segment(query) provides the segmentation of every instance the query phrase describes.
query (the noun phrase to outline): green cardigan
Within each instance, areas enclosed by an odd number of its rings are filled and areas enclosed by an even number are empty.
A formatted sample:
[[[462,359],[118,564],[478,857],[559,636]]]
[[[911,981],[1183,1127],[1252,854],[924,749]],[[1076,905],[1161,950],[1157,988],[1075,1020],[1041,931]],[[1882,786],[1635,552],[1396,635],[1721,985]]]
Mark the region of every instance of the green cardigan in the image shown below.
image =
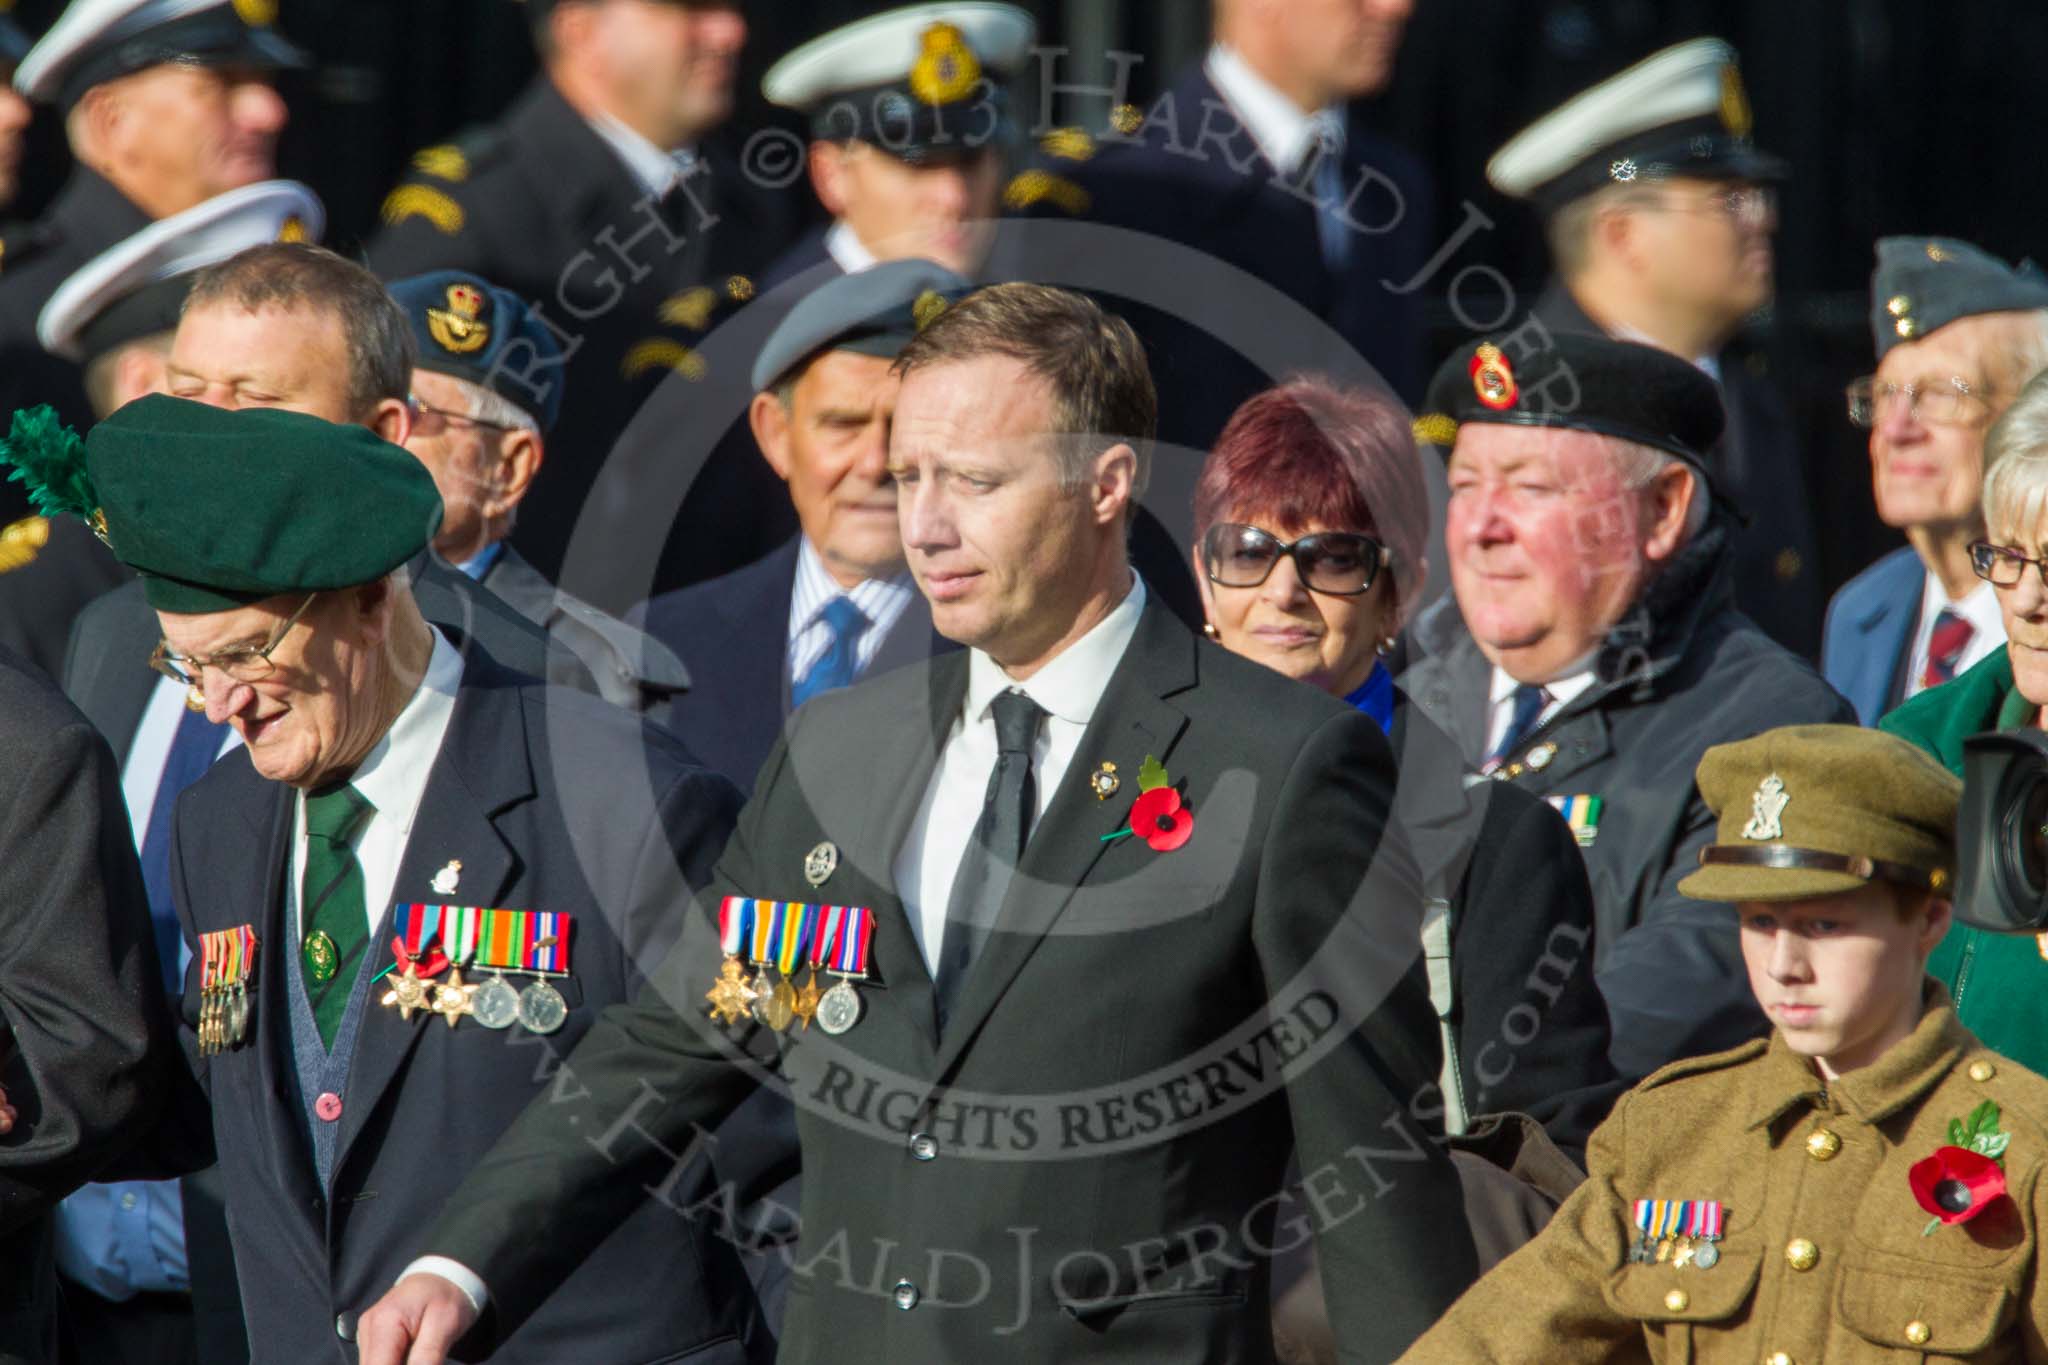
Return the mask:
[[[2048,966],[2048,936],[1994,934],[1956,924],[1931,956],[1927,971],[1947,988],[1961,1021],[1989,1047],[2041,1074],[2048,1075]],[[1965,737],[1987,731],[2023,728],[2032,724],[2039,708],[2015,688],[2009,652],[2001,648],[1949,683],[1921,693],[1881,719],[1878,727],[1922,747],[1960,776]]]

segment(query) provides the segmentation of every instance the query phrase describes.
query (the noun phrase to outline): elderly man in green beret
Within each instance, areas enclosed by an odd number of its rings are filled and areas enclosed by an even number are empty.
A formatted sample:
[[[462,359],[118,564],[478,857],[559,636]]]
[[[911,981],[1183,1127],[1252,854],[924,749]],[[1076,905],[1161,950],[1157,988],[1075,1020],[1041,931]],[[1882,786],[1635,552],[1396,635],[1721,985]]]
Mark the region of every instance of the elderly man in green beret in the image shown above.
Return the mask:
[[[460,1171],[478,1159],[604,1007],[628,999],[680,930],[681,911],[728,835],[739,796],[663,731],[602,702],[504,669],[422,618],[404,568],[437,531],[443,507],[425,467],[366,428],[276,409],[225,410],[165,395],[128,404],[93,429],[80,463],[76,440],[11,451],[48,501],[89,517],[143,582],[163,632],[152,662],[243,741],[180,798],[171,855],[172,893],[190,958],[181,1019],[210,1107],[255,1362],[332,1359],[357,1317],[420,1253],[419,1239]],[[647,1360],[763,1334],[731,1248],[652,1199],[608,1230],[599,1253],[511,1335],[507,1358],[538,1359]],[[680,1197],[712,1180],[707,1164],[674,1159]]]
[[[1911,744],[1880,732],[1833,725],[1786,727],[1706,752],[1697,784],[1718,817],[1718,837],[1680,888],[1688,897],[1736,904],[1751,989],[1775,1028],[1770,1039],[1660,1069],[1626,1097],[1588,1146],[1588,1179],[1537,1238],[1472,1288],[1403,1359],[1412,1362],[1681,1360],[1776,1365],[1823,1361],[2039,1359],[2048,1323],[2048,1280],[2036,1258],[2037,1232],[2048,1214],[2048,1082],[1988,1050],[1958,1021],[1945,990],[1926,975],[1927,958],[1949,924],[1958,780]]]

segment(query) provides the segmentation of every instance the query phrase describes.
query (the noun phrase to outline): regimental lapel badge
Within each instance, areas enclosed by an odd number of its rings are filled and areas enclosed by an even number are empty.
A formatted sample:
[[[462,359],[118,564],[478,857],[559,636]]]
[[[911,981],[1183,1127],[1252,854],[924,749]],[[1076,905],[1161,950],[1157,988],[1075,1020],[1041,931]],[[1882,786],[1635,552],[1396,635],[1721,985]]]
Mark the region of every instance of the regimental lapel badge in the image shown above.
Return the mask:
[[[1524,761],[1530,771],[1540,771],[1547,767],[1557,757],[1558,747],[1554,741],[1544,741],[1530,751]]]
[[[1669,1264],[1678,1269],[1691,1265],[1703,1270],[1715,1267],[1721,1256],[1717,1245],[1723,1234],[1726,1212],[1720,1201],[1642,1199],[1633,1202],[1633,1221],[1637,1234],[1626,1259],[1632,1264]]]
[[[1785,790],[1782,780],[1777,774],[1773,773],[1763,779],[1753,797],[1752,815],[1741,831],[1742,837],[1750,840],[1765,841],[1783,839],[1782,815],[1791,798]]]
[[[869,908],[782,902],[730,896],[723,898],[719,914],[722,960],[719,974],[705,995],[715,1021],[730,1026],[751,1017],[781,1032],[800,1022],[806,1030],[814,1017],[827,1033],[843,1034],[860,1018],[861,1001],[851,981],[867,977],[874,918]],[[816,980],[821,969],[841,979],[821,992]],[[794,984],[794,972],[801,966],[809,969],[801,989]],[[742,958],[759,970],[749,979]]]
[[[436,895],[447,896],[455,894],[458,888],[461,869],[463,865],[460,859],[450,859],[433,877],[430,882],[430,888]]]
[[[835,844],[828,840],[820,842],[809,851],[804,862],[804,876],[809,885],[815,888],[823,885],[836,871],[839,861],[839,852]]]
[[[1105,801],[1117,792],[1121,784],[1116,763],[1103,761],[1089,779],[1090,788],[1098,801]]]
[[[1173,785],[1166,769],[1152,755],[1147,755],[1139,770],[1140,795],[1132,805],[1127,826],[1102,837],[1102,842],[1109,842],[1136,835],[1156,852],[1170,852],[1183,846],[1191,836],[1194,817]]]
[[[1576,842],[1582,847],[1591,847],[1597,838],[1604,802],[1602,797],[1595,795],[1580,795],[1562,796],[1554,795],[1545,798],[1570,826]]]
[[[201,994],[198,1040],[201,1055],[215,1055],[242,1043],[247,1038],[249,986],[253,979],[258,942],[251,925],[200,934]]]

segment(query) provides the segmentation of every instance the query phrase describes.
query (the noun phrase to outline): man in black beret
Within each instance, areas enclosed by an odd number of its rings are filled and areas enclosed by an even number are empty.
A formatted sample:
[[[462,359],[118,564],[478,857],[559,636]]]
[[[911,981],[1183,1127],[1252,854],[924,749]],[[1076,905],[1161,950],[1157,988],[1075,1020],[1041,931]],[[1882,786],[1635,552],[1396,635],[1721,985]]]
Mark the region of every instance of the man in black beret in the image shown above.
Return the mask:
[[[739,802],[732,785],[696,766],[666,733],[614,707],[507,671],[421,616],[406,568],[439,528],[442,507],[430,476],[414,457],[364,428],[283,410],[232,410],[150,395],[95,426],[79,463],[60,452],[37,467],[139,575],[163,633],[151,663],[242,742],[182,797],[169,867],[189,960],[181,1015],[221,1165],[254,1361],[281,1363],[345,1358],[357,1315],[422,1251],[419,1239],[454,1183],[528,1099],[549,1089],[556,1060],[607,1006],[627,1000],[679,931],[686,896],[705,879]],[[707,1361],[744,1362],[760,1328],[730,1248],[656,1199],[606,1228],[599,1252],[505,1343],[512,1359],[651,1360],[696,1347]],[[701,1160],[674,1170],[679,1201],[701,1197],[710,1170]]]
[[[403,444],[428,467],[442,496],[444,516],[434,551],[550,633],[560,662],[580,661],[604,697],[665,722],[672,699],[688,687],[688,677],[673,651],[643,632],[563,591],[531,565],[507,539],[541,472],[566,383],[561,349],[525,299],[466,272],[445,271],[394,282],[389,289],[415,334],[410,430]]]
[[[1746,517],[1734,573],[1738,606],[1776,640],[1808,658],[1817,651],[1822,603],[1814,521],[1804,467],[1783,403],[1739,332],[1773,297],[1777,186],[1787,167],[1753,142],[1753,118],[1732,46],[1705,36],[1669,47],[1573,97],[1517,134],[1489,160],[1487,180],[1500,193],[1529,202],[1542,218],[1556,272],[1531,313],[1548,330],[1592,333],[1653,344],[1698,364],[1721,385],[1729,422],[1714,462],[1718,492]]]
[[[1849,420],[1868,429],[1873,488],[1879,520],[1903,532],[1908,544],[1884,556],[1841,588],[1828,607],[1822,657],[1823,674],[1853,703],[1867,725],[1918,692],[1956,677],[2005,645],[2004,623],[1991,585],[1974,574],[1968,546],[1985,534],[1980,499],[1986,469],[1988,431],[2033,376],[2048,365],[2048,275],[2028,261],[2015,267],[1967,243],[1948,238],[1895,237],[1878,240],[1869,306],[1878,370],[1849,385]]]
[[[1622,1074],[1639,1078],[1665,1062],[1735,1044],[1764,1031],[1742,970],[1733,915],[1707,916],[1676,892],[1714,826],[1691,777],[1703,750],[1780,724],[1851,720],[1849,707],[1808,667],[1738,614],[1732,599],[1732,517],[1717,501],[1710,460],[1724,422],[1718,386],[1695,366],[1661,349],[1567,333],[1534,350],[1517,337],[1463,347],[1439,368],[1417,434],[1448,449],[1450,496],[1446,531],[1453,595],[1422,615],[1410,636],[1421,657],[1402,682],[1408,694],[1486,771],[1548,798],[1575,827],[1596,900],[1596,971],[1613,1020],[1611,1056]]]
[[[0,412],[52,401],[66,420],[82,427],[90,419],[74,363],[45,355],[34,336],[38,314],[57,286],[86,262],[147,226],[224,192],[274,175],[276,142],[287,121],[287,108],[270,83],[276,70],[303,64],[305,54],[268,26],[244,21],[243,12],[261,8],[223,0],[74,0],[21,60],[13,76],[16,91],[61,115],[76,167],[39,223],[0,258]],[[18,489],[0,493],[0,522],[13,519]]]

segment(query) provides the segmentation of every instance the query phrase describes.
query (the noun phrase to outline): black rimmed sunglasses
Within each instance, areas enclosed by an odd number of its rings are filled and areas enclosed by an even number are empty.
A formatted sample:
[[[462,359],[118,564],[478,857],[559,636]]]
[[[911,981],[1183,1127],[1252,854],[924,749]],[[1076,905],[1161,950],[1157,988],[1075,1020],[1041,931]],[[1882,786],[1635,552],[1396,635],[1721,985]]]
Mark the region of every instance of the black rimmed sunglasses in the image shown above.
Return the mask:
[[[1315,532],[1289,543],[1254,525],[1220,522],[1210,528],[1203,538],[1204,567],[1211,581],[1224,587],[1247,588],[1262,585],[1282,556],[1292,556],[1301,582],[1311,590],[1329,595],[1354,596],[1368,592],[1391,557],[1385,545],[1368,535],[1346,532]]]

